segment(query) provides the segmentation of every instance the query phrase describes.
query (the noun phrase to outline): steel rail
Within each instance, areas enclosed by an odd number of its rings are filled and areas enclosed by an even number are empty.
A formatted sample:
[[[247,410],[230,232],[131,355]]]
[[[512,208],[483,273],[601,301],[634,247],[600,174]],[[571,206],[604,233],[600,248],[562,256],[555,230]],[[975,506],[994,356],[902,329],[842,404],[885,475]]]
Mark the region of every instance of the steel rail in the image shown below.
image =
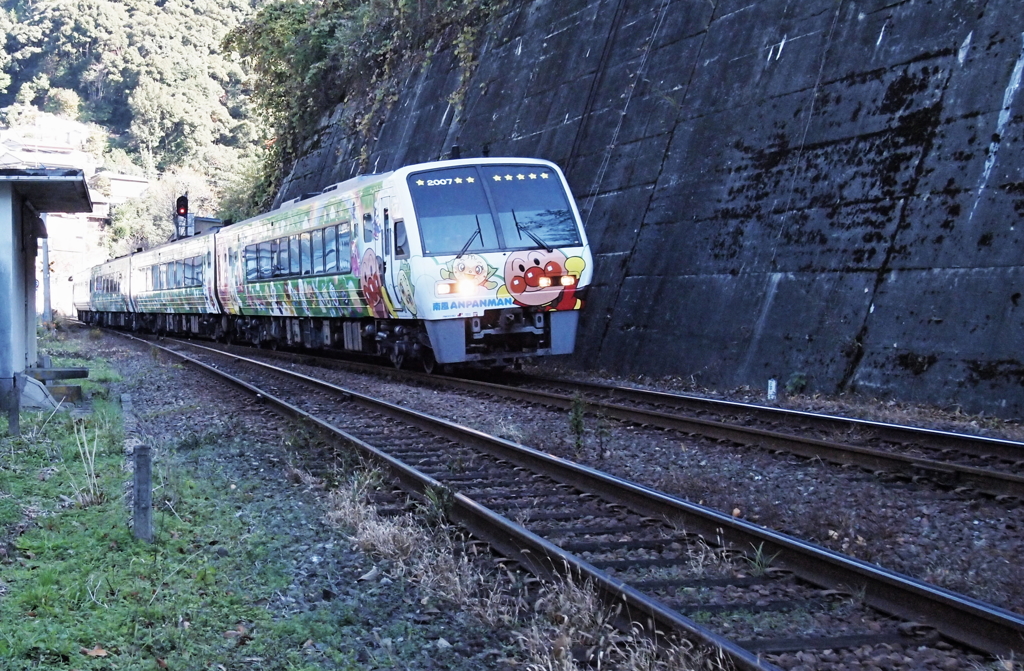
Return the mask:
[[[596,494],[634,510],[714,540],[720,538],[737,547],[757,547],[807,582],[831,589],[841,586],[860,596],[866,604],[888,614],[931,626],[952,640],[997,656],[1024,655],[1024,616],[815,545],[567,460],[426,414],[359,394],[300,374],[243,357],[189,343],[193,347],[240,360],[301,380],[314,387],[371,405],[375,411],[466,444],[470,444],[517,465],[539,471],[560,482]],[[657,622],[675,627],[646,596],[639,602]],[[553,559],[543,547],[531,546],[530,551],[540,553],[551,561],[565,561],[562,550]],[[613,579],[597,570],[594,579],[605,584]],[[707,631],[693,623],[697,631]]]
[[[678,613],[510,520],[460,493],[453,491],[452,519],[465,527],[473,534],[531,571],[544,576],[564,575],[569,571],[590,581],[597,587],[604,602],[611,607],[622,606],[626,623],[639,622],[654,636],[666,630],[678,631],[703,644],[722,651],[738,669],[745,671],[782,671],[755,654]],[[341,439],[385,466],[407,491],[423,496],[428,489],[452,489],[442,483],[349,433],[247,382],[177,351],[125,334],[120,334],[146,343],[179,358],[190,365],[260,399],[290,418],[308,422],[325,434]],[[403,408],[290,371],[283,370],[264,363],[190,343],[185,343],[230,358],[234,358],[288,375],[319,388],[371,407],[376,411],[405,421],[434,433],[478,444],[491,438],[486,434],[437,418]]]
[[[1008,496],[1024,499],[1024,476],[983,468],[921,457],[906,456],[885,450],[841,443],[714,420],[681,416],[664,412],[631,407],[604,401],[586,400],[589,411],[622,421],[677,431],[764,449],[786,452],[811,459],[819,458],[833,463],[854,465],[872,471],[904,473],[912,477],[922,476],[947,487],[969,487],[992,496]],[[960,437],[980,453],[1010,455],[1024,459],[1024,444],[1004,440],[970,436],[824,415],[665,393],[539,377],[543,383],[556,383],[588,389],[610,390],[640,402],[657,403],[666,399],[724,404],[740,413],[749,409],[756,415],[762,412],[776,413],[772,419],[786,417],[815,418],[849,428],[849,423],[882,429],[907,437],[920,434],[951,443]],[[493,395],[569,410],[576,401],[571,397],[555,393],[457,377],[445,377],[392,369],[376,365],[310,356],[310,360],[323,364],[340,364],[347,368],[398,379],[476,392],[482,390]],[[1015,445],[1022,452],[1011,453]],[[282,358],[290,355],[273,353]]]
[[[768,421],[801,419],[823,429],[844,430],[859,428],[870,430],[880,439],[903,444],[912,444],[935,449],[957,450],[977,456],[993,455],[1008,461],[1024,461],[1024,443],[1011,440],[855,418],[849,418],[819,413],[718,399],[614,385],[512,373],[507,377],[528,384],[542,383],[558,385],[575,390],[586,390],[618,396],[631,401],[669,405],[675,408],[694,411],[735,412]]]

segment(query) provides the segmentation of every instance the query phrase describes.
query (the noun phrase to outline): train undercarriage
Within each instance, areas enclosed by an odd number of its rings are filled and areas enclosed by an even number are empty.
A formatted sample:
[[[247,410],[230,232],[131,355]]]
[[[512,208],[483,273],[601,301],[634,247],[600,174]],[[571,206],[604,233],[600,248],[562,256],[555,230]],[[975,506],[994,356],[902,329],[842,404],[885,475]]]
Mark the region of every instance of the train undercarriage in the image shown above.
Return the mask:
[[[546,312],[515,308],[490,311],[479,317],[429,321],[367,318],[351,319],[194,314],[168,314],[84,311],[78,317],[86,324],[161,335],[207,338],[228,343],[243,343],[271,349],[279,348],[352,352],[386,358],[397,367],[416,366],[432,373],[437,365],[465,365],[491,368],[517,365],[525,358],[539,355],[570,353],[574,342],[578,312]]]

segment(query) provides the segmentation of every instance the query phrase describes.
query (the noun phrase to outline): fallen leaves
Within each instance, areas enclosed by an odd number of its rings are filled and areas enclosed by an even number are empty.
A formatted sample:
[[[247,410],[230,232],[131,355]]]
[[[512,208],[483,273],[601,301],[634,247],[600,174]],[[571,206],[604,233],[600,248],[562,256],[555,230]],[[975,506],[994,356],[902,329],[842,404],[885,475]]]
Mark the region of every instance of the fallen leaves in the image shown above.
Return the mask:
[[[82,647],[80,650],[81,653],[91,657],[105,657],[109,655],[109,653],[98,645],[96,645],[92,650]]]
[[[252,640],[252,636],[248,634],[246,627],[241,623],[236,626],[235,630],[229,630],[223,633],[224,638],[235,639],[238,646],[244,645],[248,641]]]

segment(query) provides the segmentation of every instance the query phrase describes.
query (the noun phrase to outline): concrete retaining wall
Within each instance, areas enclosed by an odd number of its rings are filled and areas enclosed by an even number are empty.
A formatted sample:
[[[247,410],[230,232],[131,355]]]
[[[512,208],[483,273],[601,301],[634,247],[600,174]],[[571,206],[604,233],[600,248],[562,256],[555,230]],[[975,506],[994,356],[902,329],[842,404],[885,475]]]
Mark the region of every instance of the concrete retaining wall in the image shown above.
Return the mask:
[[[803,374],[811,391],[853,391],[1013,416],[1024,414],[1024,175],[1022,169],[1024,18],[1017,0],[717,0],[511,0],[504,14],[484,31],[464,107],[458,114],[447,99],[460,83],[452,53],[443,51],[411,75],[370,145],[370,165],[380,171],[441,156],[458,143],[464,155],[535,155],[560,163],[577,193],[595,252],[597,279],[581,323],[577,361],[618,373],[678,374],[710,386],[755,385]],[[352,176],[365,141],[351,134],[339,108],[295,167],[279,197],[285,199]]]

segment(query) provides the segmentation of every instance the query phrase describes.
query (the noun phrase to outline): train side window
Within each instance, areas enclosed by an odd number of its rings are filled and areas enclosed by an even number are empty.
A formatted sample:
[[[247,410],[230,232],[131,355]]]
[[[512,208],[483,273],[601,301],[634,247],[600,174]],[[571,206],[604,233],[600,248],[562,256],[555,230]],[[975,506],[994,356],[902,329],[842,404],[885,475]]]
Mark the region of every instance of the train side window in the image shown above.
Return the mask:
[[[311,260],[311,237],[309,233],[304,233],[300,235],[300,251],[302,275],[310,275],[312,267]]]
[[[319,229],[310,232],[312,243],[312,274],[323,274],[325,266],[324,261],[324,239],[323,230]]]
[[[259,279],[268,279],[272,277],[273,246],[271,242],[262,242],[257,245],[259,261],[258,265]]]
[[[189,287],[193,286],[195,280],[194,261],[192,258],[184,259],[184,286]]]
[[[151,267],[150,272],[151,277],[150,284],[151,289],[155,290],[159,289],[159,266],[155,265]]]
[[[193,258],[195,270],[194,275],[196,286],[202,286],[204,282],[204,260],[203,256],[198,256]]]
[[[181,259],[174,263],[175,269],[175,275],[174,288],[181,288],[185,286],[185,281],[184,283],[185,275],[184,263]]]
[[[347,222],[338,226],[338,272],[347,273],[351,271],[351,256],[350,249],[351,239],[350,226]]]
[[[168,264],[161,264],[159,267],[159,289],[165,289],[169,288],[168,281]]]
[[[384,228],[383,232],[384,244],[384,250],[385,256],[390,256],[391,252],[391,225],[388,209],[383,209],[383,224]]]
[[[297,276],[301,274],[300,254],[300,245],[299,236],[296,235],[289,238],[289,249],[290,269],[289,274],[293,276]]]
[[[244,254],[246,274],[246,281],[254,281],[258,279],[259,275],[258,257],[256,245],[247,245],[244,250]]]
[[[275,241],[276,255],[273,271],[274,277],[279,277],[287,275],[289,271],[289,243],[288,238],[282,238]]]
[[[395,258],[400,259],[409,258],[409,247],[406,228],[403,219],[394,220]]]
[[[370,212],[363,215],[363,243],[372,243],[374,236],[374,227],[373,216]]]
[[[327,273],[337,273],[338,267],[337,230],[335,226],[330,226],[324,229],[324,258],[325,262],[324,271]]]

